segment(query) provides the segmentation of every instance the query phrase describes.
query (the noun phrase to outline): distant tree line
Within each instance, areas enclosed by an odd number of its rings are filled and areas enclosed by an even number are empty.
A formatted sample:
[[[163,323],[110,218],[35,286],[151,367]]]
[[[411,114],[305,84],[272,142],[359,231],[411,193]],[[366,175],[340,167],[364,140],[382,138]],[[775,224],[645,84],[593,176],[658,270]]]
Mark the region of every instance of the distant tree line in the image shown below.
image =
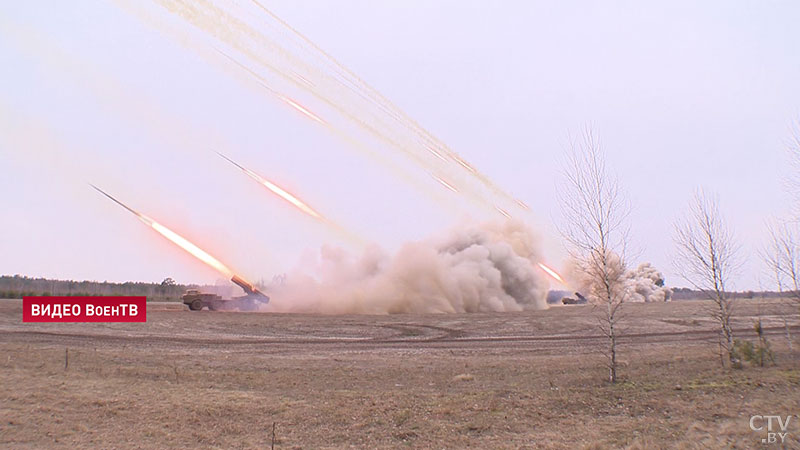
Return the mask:
[[[176,283],[172,278],[166,278],[160,283],[132,282],[117,283],[105,281],[101,282],[93,281],[58,280],[42,278],[33,278],[19,275],[9,276],[0,276],[0,298],[20,298],[27,296],[146,296],[149,301],[178,301],[187,289],[194,289],[203,288],[196,285],[185,285]]]
[[[790,294],[785,291],[757,291],[750,290],[746,291],[726,292],[726,295],[731,298],[743,299],[762,298],[785,298]],[[674,300],[695,300],[708,298],[708,293],[701,290],[682,287],[683,288],[672,288],[673,293],[671,299]]]

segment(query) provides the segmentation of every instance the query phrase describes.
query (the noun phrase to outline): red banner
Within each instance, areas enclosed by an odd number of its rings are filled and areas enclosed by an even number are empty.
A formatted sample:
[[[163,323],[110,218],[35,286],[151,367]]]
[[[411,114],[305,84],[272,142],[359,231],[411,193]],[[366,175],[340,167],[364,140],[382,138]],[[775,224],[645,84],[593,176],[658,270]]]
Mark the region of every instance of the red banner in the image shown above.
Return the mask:
[[[23,301],[23,322],[146,322],[146,296],[118,296],[94,297],[90,296],[58,297],[32,297],[24,296]]]

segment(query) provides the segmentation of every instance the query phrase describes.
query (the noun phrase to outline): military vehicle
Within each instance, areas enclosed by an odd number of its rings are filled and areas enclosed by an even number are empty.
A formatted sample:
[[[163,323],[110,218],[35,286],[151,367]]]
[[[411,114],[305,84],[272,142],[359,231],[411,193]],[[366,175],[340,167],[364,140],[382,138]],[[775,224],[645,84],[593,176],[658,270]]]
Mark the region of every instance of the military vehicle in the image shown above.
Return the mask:
[[[202,293],[198,290],[188,290],[182,297],[183,303],[189,306],[190,310],[197,311],[207,308],[212,311],[253,311],[258,310],[259,305],[268,303],[270,298],[261,292],[249,283],[239,277],[235,274],[231,281],[239,286],[244,290],[246,295],[228,299],[224,299],[219,295],[207,293]]]

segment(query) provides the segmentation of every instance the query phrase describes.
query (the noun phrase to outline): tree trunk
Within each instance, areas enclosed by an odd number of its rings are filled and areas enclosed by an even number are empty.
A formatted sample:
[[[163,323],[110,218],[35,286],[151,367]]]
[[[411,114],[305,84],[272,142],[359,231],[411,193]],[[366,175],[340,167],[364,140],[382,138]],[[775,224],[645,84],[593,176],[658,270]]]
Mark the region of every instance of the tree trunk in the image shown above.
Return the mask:
[[[616,383],[617,379],[617,375],[616,371],[617,367],[616,356],[616,342],[615,331],[612,326],[610,329],[610,358],[609,371],[610,369],[609,378],[610,383]]]
[[[739,361],[736,355],[734,344],[734,339],[730,324],[726,323],[723,326],[723,331],[724,331],[729,359],[732,367],[738,367]]]

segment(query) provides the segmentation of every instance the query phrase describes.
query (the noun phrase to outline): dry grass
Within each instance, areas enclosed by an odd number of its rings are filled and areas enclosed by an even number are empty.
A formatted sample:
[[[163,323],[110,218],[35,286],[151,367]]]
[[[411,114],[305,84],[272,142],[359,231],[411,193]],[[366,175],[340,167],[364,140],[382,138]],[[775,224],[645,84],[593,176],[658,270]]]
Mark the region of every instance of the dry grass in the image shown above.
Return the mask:
[[[800,362],[787,354],[781,334],[770,337],[778,353],[779,366],[731,371],[719,369],[714,347],[702,333],[707,327],[693,302],[670,305],[634,305],[628,333],[638,335],[622,343],[623,383],[607,385],[601,356],[596,355],[590,308],[573,307],[518,314],[490,314],[447,316],[320,316],[171,312],[151,313],[146,324],[52,325],[22,324],[18,304],[0,301],[0,446],[11,448],[76,447],[128,448],[145,447],[265,448],[270,446],[272,425],[276,421],[276,448],[468,448],[750,448],[760,445],[761,435],[748,429],[751,414],[800,414]],[[746,327],[755,308],[740,308],[739,328]],[[798,448],[799,419],[790,426],[791,447]],[[70,348],[69,370],[64,370],[64,348]]]

